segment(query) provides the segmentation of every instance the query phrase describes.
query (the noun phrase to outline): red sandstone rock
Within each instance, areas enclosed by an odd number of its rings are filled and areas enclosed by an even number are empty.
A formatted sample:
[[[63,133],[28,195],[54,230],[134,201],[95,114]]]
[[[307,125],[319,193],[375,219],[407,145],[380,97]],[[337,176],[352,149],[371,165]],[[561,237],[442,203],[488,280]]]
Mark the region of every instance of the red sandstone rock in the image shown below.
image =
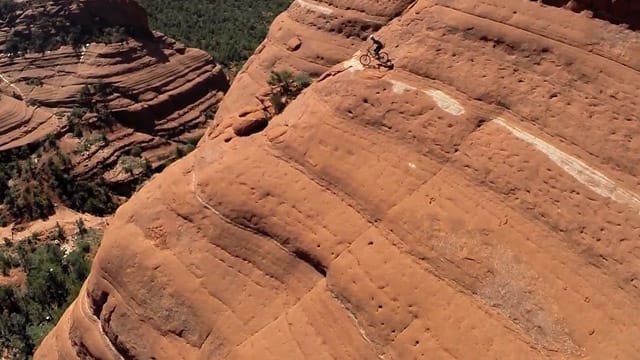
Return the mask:
[[[75,303],[38,350],[36,359],[540,359],[634,359],[639,352],[640,278],[640,118],[640,34],[616,26],[528,0],[420,0],[406,12],[412,1],[297,0],[272,26],[268,39],[244,68],[221,105],[216,120],[195,152],[168,168],[120,208],[106,232],[90,276]],[[261,102],[256,97],[273,67],[292,68],[324,76],[272,120],[264,131],[243,138],[228,135]],[[365,28],[377,30],[395,66],[393,70],[361,66],[357,58],[367,49]],[[294,35],[306,45],[294,53],[287,52],[285,44]]]
[[[297,37],[293,37],[286,43],[287,49],[290,51],[297,51],[300,47],[302,44],[301,40]]]
[[[106,180],[112,182],[131,180],[118,164],[121,156],[134,146],[141,148],[145,157],[154,165],[159,164],[188,138],[202,135],[208,121],[206,114],[208,110],[216,107],[228,87],[228,82],[220,66],[204,51],[185,47],[160,33],[152,33],[147,39],[143,36],[114,44],[88,44],[77,49],[67,46],[42,54],[29,54],[12,58],[4,57],[0,59],[0,135],[0,152],[42,140],[49,134],[60,134],[67,127],[66,116],[73,107],[78,105],[79,94],[84,85],[102,81],[124,90],[127,94],[115,94],[107,98],[108,106],[118,123],[107,130],[108,144],[98,143],[73,157],[76,175],[80,178],[96,177],[96,173],[106,170]],[[79,23],[91,23],[97,13],[111,25],[131,25],[139,29],[139,33],[149,31],[145,11],[133,0],[85,0],[64,8],[66,2],[60,1],[34,8],[28,11],[66,11],[65,15]],[[80,141],[64,137],[61,146],[73,152],[81,146]],[[0,40],[13,29],[0,27]],[[30,84],[29,79],[40,79],[41,85]],[[85,117],[85,120],[95,121],[95,117]]]

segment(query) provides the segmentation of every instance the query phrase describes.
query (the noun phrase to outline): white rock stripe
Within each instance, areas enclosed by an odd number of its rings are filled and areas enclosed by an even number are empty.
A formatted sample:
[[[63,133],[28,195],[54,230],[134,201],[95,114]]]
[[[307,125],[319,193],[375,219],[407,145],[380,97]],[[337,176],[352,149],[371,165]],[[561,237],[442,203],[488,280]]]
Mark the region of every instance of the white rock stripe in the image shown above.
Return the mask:
[[[353,57],[346,61],[342,63],[343,67],[343,69],[345,69],[351,72],[360,71],[364,70],[364,67],[360,61],[360,57],[361,55],[360,51],[357,51],[353,56]]]
[[[497,118],[492,121],[505,128],[518,138],[532,145],[538,150],[544,153],[548,158],[581,183],[585,185],[593,191],[601,196],[612,199],[617,202],[628,205],[640,213],[640,196],[633,192],[625,189],[619,186],[613,181],[603,174],[592,168],[580,160],[558,149],[552,145],[538,138],[515,126],[510,124],[504,118]]]
[[[18,88],[11,82],[7,79],[1,74],[0,75],[0,79],[1,79],[14,89],[22,96],[24,96],[21,90]]]
[[[332,9],[328,7],[317,4],[312,3],[305,0],[296,0],[297,3],[304,8],[317,12],[327,15],[331,15],[333,13],[333,9]]]
[[[402,82],[395,80],[387,80],[392,84],[392,88],[394,92],[398,93],[402,93],[406,91],[410,91],[417,90],[421,91],[431,97],[441,109],[455,116],[459,116],[465,113],[464,107],[457,101],[453,98],[447,94],[439,90],[434,89],[422,90]]]

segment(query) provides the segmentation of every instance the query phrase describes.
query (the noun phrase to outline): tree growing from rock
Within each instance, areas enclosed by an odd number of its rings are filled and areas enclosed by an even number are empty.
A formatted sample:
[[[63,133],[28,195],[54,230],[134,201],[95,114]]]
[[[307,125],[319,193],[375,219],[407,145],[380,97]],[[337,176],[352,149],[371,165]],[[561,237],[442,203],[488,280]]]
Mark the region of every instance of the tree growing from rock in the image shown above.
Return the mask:
[[[281,71],[272,71],[270,77],[267,82],[271,88],[271,92],[270,101],[276,114],[281,113],[288,104],[292,101],[307,87],[313,82],[307,73],[300,73],[296,75],[286,69]]]

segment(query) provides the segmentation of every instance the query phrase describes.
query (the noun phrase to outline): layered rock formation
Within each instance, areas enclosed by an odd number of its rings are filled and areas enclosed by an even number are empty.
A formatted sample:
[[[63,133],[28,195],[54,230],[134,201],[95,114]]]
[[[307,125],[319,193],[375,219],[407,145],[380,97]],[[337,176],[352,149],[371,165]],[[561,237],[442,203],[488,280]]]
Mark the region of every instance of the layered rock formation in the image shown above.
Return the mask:
[[[117,212],[106,233],[89,278],[74,304],[38,350],[36,359],[635,359],[639,350],[640,240],[640,102],[640,35],[612,24],[527,0],[511,0],[327,1],[298,0],[276,20],[264,45],[249,62],[222,103],[214,124],[196,151],[157,176]],[[325,74],[259,133],[239,137],[236,130],[259,115],[267,73],[278,66]],[[367,46],[361,42],[371,30],[385,42],[395,68],[363,67],[357,59]]]
[[[42,5],[34,5],[9,17],[0,29],[0,38],[3,48],[8,47],[14,32],[24,32],[33,27],[29,40],[45,31],[49,32],[45,39],[69,37],[79,31],[97,31],[92,25],[100,15],[100,26],[107,26],[104,38],[124,36],[110,32],[125,31],[133,36],[111,44],[97,43],[64,46],[42,53],[9,54],[0,58],[0,152],[40,141],[50,134],[61,139],[61,147],[77,155],[73,159],[78,177],[92,177],[104,173],[107,181],[117,182],[130,178],[118,163],[120,157],[133,147],[139,147],[154,166],[173,154],[177,146],[189,138],[200,136],[208,120],[213,114],[228,84],[222,69],[203,51],[186,47],[158,33],[150,33],[145,12],[135,1],[88,1],[72,2],[62,0]],[[67,116],[73,107],[83,107],[82,94],[86,87],[101,82],[109,85],[110,91],[100,101],[116,120],[105,128],[94,115],[85,116],[80,122],[87,130],[83,139],[71,137]],[[55,27],[44,21],[53,17],[55,25],[61,21],[65,25]],[[103,141],[91,141],[100,133],[104,133]]]

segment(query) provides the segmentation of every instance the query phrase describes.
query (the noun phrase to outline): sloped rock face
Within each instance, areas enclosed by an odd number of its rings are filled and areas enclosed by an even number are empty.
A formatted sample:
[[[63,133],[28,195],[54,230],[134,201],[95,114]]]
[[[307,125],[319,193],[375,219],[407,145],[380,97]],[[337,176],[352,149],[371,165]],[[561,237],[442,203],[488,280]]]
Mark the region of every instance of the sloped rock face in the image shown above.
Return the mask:
[[[639,35],[608,23],[530,1],[510,0],[454,0],[406,2],[336,1],[319,3],[298,0],[273,26],[264,47],[253,57],[221,106],[214,125],[196,151],[155,178],[119,210],[108,229],[89,278],[76,301],[36,353],[38,359],[537,359],[634,359],[638,352],[640,296],[640,202]],[[275,64],[326,73],[262,131],[248,137],[233,137],[233,128],[252,107],[265,77]],[[367,30],[355,38],[331,33],[327,16],[361,11],[358,20],[387,16],[377,31],[394,63],[394,69],[365,68],[357,62]],[[295,36],[301,40],[300,49],[288,54],[286,44]],[[317,64],[317,53],[330,60]]]
[[[107,44],[94,42],[77,46],[64,46],[42,53],[3,55],[0,61],[0,115],[0,151],[8,151],[24,145],[36,143],[51,135],[61,139],[61,147],[74,153],[75,174],[80,178],[91,178],[104,173],[105,180],[115,182],[126,180],[131,177],[118,168],[118,158],[134,147],[139,147],[153,165],[158,165],[186,139],[201,135],[228,86],[228,82],[220,66],[204,51],[188,48],[159,33],[151,33],[144,10],[134,1],[92,1],[87,0],[71,4],[63,1],[34,6],[19,14],[19,18],[4,23],[0,30],[0,44],[6,47],[13,31],[25,31],[27,21],[36,27],[48,17],[70,21],[70,25],[57,30],[57,34],[75,31],[70,26],[89,28],[99,14],[101,25],[113,27],[121,26],[136,34],[124,41]],[[86,146],[82,140],[72,138],[67,116],[74,107],[82,107],[82,93],[86,86],[102,82],[116,90],[99,100],[110,112],[116,121],[105,126],[94,115],[82,118],[82,126],[86,128],[84,141],[93,137],[87,132],[105,133],[106,141]]]

